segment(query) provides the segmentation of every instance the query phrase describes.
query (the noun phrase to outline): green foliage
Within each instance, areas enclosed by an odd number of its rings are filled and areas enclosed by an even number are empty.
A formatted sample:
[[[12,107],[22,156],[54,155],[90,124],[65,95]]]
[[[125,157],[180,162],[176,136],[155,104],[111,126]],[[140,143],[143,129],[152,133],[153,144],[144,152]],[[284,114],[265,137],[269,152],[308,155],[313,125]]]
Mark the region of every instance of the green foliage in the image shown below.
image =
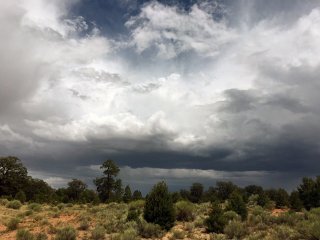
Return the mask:
[[[129,185],[128,184],[125,188],[123,197],[123,201],[126,203],[130,202],[132,199],[132,193]]]
[[[190,188],[190,201],[194,203],[199,203],[201,200],[203,196],[203,185],[200,183],[193,183],[191,187]]]
[[[81,191],[80,198],[80,202],[83,203],[87,203],[98,204],[100,201],[99,197],[95,191],[90,189],[85,189],[82,193]]]
[[[134,200],[138,200],[142,199],[142,194],[139,190],[135,190],[132,195],[132,199]]]
[[[168,190],[166,183],[162,181],[155,185],[149,194],[146,200],[144,211],[144,217],[146,221],[160,225],[163,228],[168,230],[173,226],[175,219],[175,215],[173,201],[172,203],[171,195]]]
[[[18,218],[13,218],[9,220],[6,225],[7,229],[7,230],[12,231],[17,229],[19,225],[20,221],[20,219]]]
[[[120,233],[120,240],[135,240],[139,239],[137,230],[131,227],[131,228],[126,229],[121,235]]]
[[[6,206],[7,208],[16,209],[20,209],[22,205],[20,201],[18,200],[14,200],[9,202],[8,202]]]
[[[103,170],[104,177],[96,178],[93,183],[97,186],[97,191],[99,194],[101,201],[105,202],[106,201],[110,200],[113,196],[115,191],[116,191],[118,186],[117,183],[119,184],[115,178],[118,174],[120,170],[118,166],[111,160],[108,160],[103,163],[101,167],[99,168]]]
[[[236,185],[229,181],[229,182],[220,181],[216,183],[216,190],[218,198],[222,200],[227,200],[232,193],[238,189],[238,187]]]
[[[105,238],[106,231],[104,227],[100,226],[97,226],[92,230],[91,235],[91,239],[94,240],[104,240]]]
[[[270,189],[266,191],[266,193],[269,199],[275,202],[277,208],[281,208],[289,206],[289,196],[287,192],[284,189],[280,188],[278,189]]]
[[[180,201],[175,204],[176,212],[176,219],[179,221],[192,221],[195,219],[195,215],[194,214],[195,209],[193,204],[187,201]]]
[[[15,194],[15,199],[21,201],[19,202],[24,203],[26,200],[26,193],[25,195],[24,191],[19,190],[21,191],[17,192],[16,196]]]
[[[212,209],[210,213],[208,218],[205,221],[206,226],[208,231],[211,232],[219,233],[223,233],[224,228],[227,223],[227,221],[224,217],[223,215],[223,211],[221,207],[218,203],[214,202],[213,204],[212,202]]]
[[[90,226],[89,222],[85,219],[81,221],[78,229],[81,230],[86,231],[84,230],[88,230]]]
[[[42,208],[42,206],[40,204],[36,203],[32,203],[28,205],[28,209],[36,212],[40,212]]]
[[[299,196],[304,206],[308,211],[312,208],[320,207],[320,176],[316,176],[318,177],[314,180],[311,178],[303,178],[302,183],[298,188]]]
[[[230,195],[230,199],[228,200],[228,204],[227,209],[235,212],[240,215],[242,220],[245,220],[247,217],[248,213],[245,202],[244,203],[243,198],[241,194],[236,191]]]
[[[9,200],[5,199],[6,198],[1,198],[0,201],[0,205],[5,206],[9,203]]]
[[[241,219],[241,217],[234,211],[230,210],[228,211],[227,211],[223,213],[223,217],[225,218],[227,222],[234,221],[240,221]]]
[[[299,196],[299,192],[295,191],[294,190],[291,194],[289,199],[290,203],[290,208],[296,211],[301,211],[303,207],[303,203],[300,198]]]
[[[68,226],[70,227],[61,228],[63,229],[58,229],[55,237],[55,240],[76,240],[76,230],[72,227]]]
[[[35,235],[35,240],[47,240],[48,238],[47,234],[43,233],[39,233]]]
[[[142,220],[142,221],[139,222],[138,227],[139,234],[141,237],[148,238],[158,238],[162,236],[163,235],[163,231],[161,227],[157,224],[149,223]]]
[[[243,223],[239,221],[233,220],[234,221],[230,221],[226,226],[225,225],[224,232],[228,238],[229,239],[241,239],[248,234],[246,226],[245,227],[244,223]]]
[[[9,195],[14,196],[19,190],[24,189],[24,187],[27,181],[27,169],[26,169],[18,158],[10,156],[6,157],[0,157],[0,196],[5,195]]]
[[[17,232],[16,236],[16,240],[35,240],[35,239],[34,235],[27,230],[23,229],[19,229]]]
[[[127,219],[125,220],[130,221],[136,221],[138,220],[140,215],[140,211],[137,209],[129,208],[128,214],[127,215]]]
[[[80,202],[80,198],[82,193],[87,189],[87,185],[85,183],[78,179],[71,179],[73,180],[68,183],[67,193],[69,200],[69,201],[76,202]]]

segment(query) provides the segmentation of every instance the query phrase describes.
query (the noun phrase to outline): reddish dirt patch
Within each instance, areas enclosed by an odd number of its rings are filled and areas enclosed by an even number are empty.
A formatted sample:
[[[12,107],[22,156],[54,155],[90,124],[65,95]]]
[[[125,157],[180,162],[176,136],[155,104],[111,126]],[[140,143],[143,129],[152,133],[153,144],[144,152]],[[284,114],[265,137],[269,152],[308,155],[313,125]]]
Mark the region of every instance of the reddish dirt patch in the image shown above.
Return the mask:
[[[284,213],[288,212],[288,209],[273,209],[271,213],[272,216],[278,216]]]

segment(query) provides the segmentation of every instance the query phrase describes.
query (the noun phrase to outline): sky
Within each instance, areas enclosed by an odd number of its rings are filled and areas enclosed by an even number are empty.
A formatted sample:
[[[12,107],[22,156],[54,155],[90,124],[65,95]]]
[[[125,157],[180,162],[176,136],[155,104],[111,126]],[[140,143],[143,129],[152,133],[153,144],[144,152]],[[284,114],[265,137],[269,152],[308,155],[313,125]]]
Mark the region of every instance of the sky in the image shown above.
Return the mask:
[[[43,179],[54,187],[62,187],[73,178],[79,178],[92,186],[92,179],[101,175],[99,167],[105,159],[112,159],[121,167],[120,176],[124,183],[147,192],[157,181],[166,180],[171,190],[189,187],[194,182],[200,182],[207,187],[212,186],[218,181],[232,181],[240,185],[259,184],[265,187],[281,187],[291,190],[298,184],[303,176],[317,176],[320,168],[320,78],[320,1],[279,0],[218,0],[153,0],[13,0],[0,2],[0,156],[12,155],[19,157],[32,176]]]

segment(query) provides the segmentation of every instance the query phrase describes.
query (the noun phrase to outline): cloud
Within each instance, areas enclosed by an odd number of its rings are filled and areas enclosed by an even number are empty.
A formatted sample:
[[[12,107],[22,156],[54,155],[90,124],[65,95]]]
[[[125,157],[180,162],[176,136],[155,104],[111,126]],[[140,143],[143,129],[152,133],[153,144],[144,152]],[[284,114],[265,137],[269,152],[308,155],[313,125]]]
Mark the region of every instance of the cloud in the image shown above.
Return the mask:
[[[233,29],[229,29],[224,21],[216,22],[209,13],[202,9],[197,4],[193,5],[189,12],[185,12],[176,7],[169,7],[155,1],[145,5],[141,10],[141,12],[138,16],[132,17],[125,25],[132,30],[132,40],[130,44],[136,47],[136,51],[140,53],[152,48],[156,48],[157,54],[159,57],[167,59],[173,58],[185,52],[193,51],[202,55],[209,56],[214,56],[220,53],[222,48],[237,37],[237,33]]]
[[[251,3],[242,0],[242,8],[236,11],[235,5],[226,4],[217,18],[215,6],[210,12],[204,9],[205,4],[216,6],[214,1],[203,1],[183,9],[177,4],[167,5],[154,1],[145,3],[135,16],[131,10],[126,26],[129,33],[118,38],[103,34],[98,26],[82,16],[74,16],[72,11],[78,1],[51,1],[43,0],[21,1],[0,2],[0,29],[2,33],[0,49],[0,147],[2,154],[19,155],[33,171],[54,183],[68,178],[71,171],[75,170],[75,176],[81,176],[86,167],[97,164],[108,157],[114,158],[122,166],[130,166],[138,169],[124,169],[129,175],[147,174],[150,179],[152,174],[181,180],[190,176],[195,179],[229,178],[241,181],[242,176],[257,172],[286,174],[289,186],[299,176],[315,174],[319,156],[320,130],[318,123],[320,118],[318,77],[320,72],[319,43],[320,9],[311,4],[299,10],[298,3],[290,8],[290,17],[288,21],[279,13],[280,5],[275,2],[268,6],[268,14],[257,18],[256,11],[264,5],[259,0]],[[122,1],[123,6],[138,7],[135,2]],[[88,173],[86,180],[93,175]]]

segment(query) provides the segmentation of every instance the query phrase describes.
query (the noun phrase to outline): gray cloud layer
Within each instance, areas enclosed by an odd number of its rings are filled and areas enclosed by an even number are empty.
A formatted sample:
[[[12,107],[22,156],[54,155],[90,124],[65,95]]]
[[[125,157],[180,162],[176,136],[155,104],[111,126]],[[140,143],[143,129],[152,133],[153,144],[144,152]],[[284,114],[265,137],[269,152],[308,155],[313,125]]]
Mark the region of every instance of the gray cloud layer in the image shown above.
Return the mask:
[[[182,181],[202,180],[208,182],[222,178],[215,171],[224,172],[223,179],[234,179],[242,184],[257,181],[266,185],[278,184],[268,178],[279,179],[281,175],[287,187],[292,187],[302,175],[316,175],[319,169],[320,117],[319,100],[320,8],[316,2],[310,1],[302,7],[300,2],[256,1],[242,1],[237,3],[202,1],[193,4],[187,9],[154,1],[145,3],[137,14],[130,17],[124,25],[128,32],[121,40],[102,34],[99,28],[82,17],[70,14],[79,1],[15,0],[0,3],[0,30],[2,34],[0,48],[0,155],[19,155],[35,174],[46,179],[54,185],[62,183],[73,173],[75,177],[83,176],[85,170],[109,157],[114,158],[123,168],[125,181],[138,185],[132,176],[144,175],[151,179],[159,179],[150,172],[159,173],[173,184],[183,185]],[[196,173],[191,179],[182,174]],[[175,168],[166,174],[164,169]],[[261,8],[267,9],[261,17]],[[92,177],[95,173],[91,172],[86,178]],[[210,11],[203,6],[211,6]]]

